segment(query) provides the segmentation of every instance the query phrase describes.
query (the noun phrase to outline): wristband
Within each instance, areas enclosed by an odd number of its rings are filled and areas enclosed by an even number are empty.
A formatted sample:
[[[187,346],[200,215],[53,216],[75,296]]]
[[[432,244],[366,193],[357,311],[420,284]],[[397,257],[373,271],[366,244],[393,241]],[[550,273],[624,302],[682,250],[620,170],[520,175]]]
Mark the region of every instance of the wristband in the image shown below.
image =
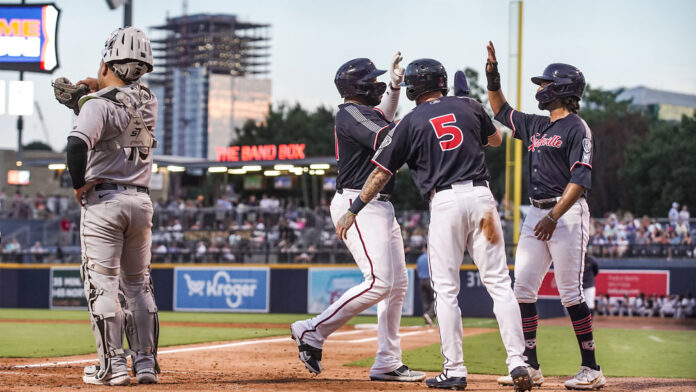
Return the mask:
[[[366,203],[362,201],[362,199],[358,196],[351,204],[350,208],[347,210],[356,216],[366,205]]]
[[[499,63],[495,62],[487,62],[486,66],[487,89],[490,91],[496,91],[500,90],[501,86],[500,81],[500,74],[497,67]],[[489,72],[487,69],[488,64],[492,66],[492,70]]]
[[[557,219],[555,219],[552,217],[550,212],[544,217],[546,218],[553,222],[555,224],[559,223],[558,222]]]

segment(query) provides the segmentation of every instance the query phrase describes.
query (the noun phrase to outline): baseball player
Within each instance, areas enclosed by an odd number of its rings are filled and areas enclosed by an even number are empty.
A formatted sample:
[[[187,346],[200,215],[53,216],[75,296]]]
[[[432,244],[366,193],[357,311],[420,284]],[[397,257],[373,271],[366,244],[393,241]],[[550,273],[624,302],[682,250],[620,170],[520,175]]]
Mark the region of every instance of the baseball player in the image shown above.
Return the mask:
[[[159,325],[150,273],[152,204],[149,196],[157,107],[157,99],[139,79],[154,68],[149,38],[140,30],[133,27],[115,29],[105,43],[97,79],[89,78],[78,83],[87,85],[93,92],[78,99],[79,115],[68,138],[67,161],[76,199],[82,206],[80,227],[82,256],[81,272],[100,365],[85,367],[83,381],[88,384],[113,385],[129,385],[130,379],[126,365],[126,354],[132,355],[132,368],[139,383],[156,383],[159,369],[156,359]],[[122,338],[125,330],[131,352],[124,351]],[[125,298],[125,310],[119,304],[119,291]]]
[[[447,74],[441,63],[431,59],[421,59],[411,62],[407,67],[404,81],[407,97],[418,104],[385,138],[372,160],[377,165],[358,195],[336,225],[337,236],[342,239],[350,236],[353,222],[362,227],[360,220],[378,201],[373,200],[392,180],[393,174],[406,162],[423,197],[430,198],[431,216],[428,239],[430,275],[434,291],[445,368],[439,376],[425,380],[430,388],[462,389],[466,387],[467,368],[463,365],[461,314],[457,298],[460,288],[459,272],[466,248],[471,254],[479,270],[482,281],[494,301],[494,309],[508,357],[507,363],[516,391],[531,390],[532,384],[523,354],[524,346],[519,309],[515,304],[506,258],[501,225],[487,181],[489,176],[484,159],[484,147],[488,145],[499,146],[502,141],[501,135],[479,103],[467,97],[447,97]]]
[[[291,326],[292,337],[298,343],[299,357],[310,372],[318,374],[322,371],[321,362],[323,345],[328,336],[352,318],[378,303],[378,351],[370,373],[370,380],[393,381],[421,381],[426,377],[425,373],[412,370],[402,363],[399,330],[402,308],[408,285],[402,235],[389,199],[395,185],[392,180],[384,190],[357,221],[355,228],[342,238],[364,276],[363,282],[351,288],[319,315],[314,318],[295,322]],[[337,192],[331,202],[330,210],[335,223],[357,197],[371,170],[370,159],[391,128],[397,107],[404,70],[398,66],[403,57],[398,52],[394,57],[390,69],[390,86],[377,82],[376,78],[386,72],[377,69],[369,59],[361,58],[349,61],[340,67],[335,76],[335,83],[339,93],[345,100],[339,107],[335,121],[335,142],[336,156],[339,172],[336,181]]]
[[[515,280],[514,291],[520,307],[526,343],[525,351],[535,385],[541,385],[543,378],[536,354],[536,334],[538,318],[536,307],[537,294],[543,278],[553,261],[555,279],[563,304],[569,313],[581,352],[582,364],[574,378],[565,382],[567,389],[599,389],[607,382],[595,360],[595,347],[592,331],[592,316],[584,298],[582,286],[585,254],[589,237],[589,212],[585,195],[590,188],[593,150],[593,138],[589,126],[576,114],[585,85],[584,75],[572,65],[556,63],[549,65],[541,76],[532,78],[532,82],[539,85],[536,96],[540,110],[549,110],[550,116],[529,115],[515,110],[507,103],[500,89],[500,80],[494,46],[489,42],[486,68],[489,100],[496,119],[511,129],[514,137],[522,140],[527,145],[531,208],[524,221],[515,257]],[[506,385],[511,381],[503,376],[498,382]]]

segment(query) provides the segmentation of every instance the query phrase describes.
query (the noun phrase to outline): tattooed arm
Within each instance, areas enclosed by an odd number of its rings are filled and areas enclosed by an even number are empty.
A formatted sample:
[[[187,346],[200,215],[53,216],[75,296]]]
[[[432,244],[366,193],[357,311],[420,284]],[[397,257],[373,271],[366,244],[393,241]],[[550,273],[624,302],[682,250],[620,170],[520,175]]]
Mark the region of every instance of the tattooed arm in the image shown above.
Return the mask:
[[[347,237],[347,232],[354,222],[356,217],[360,210],[376,196],[384,187],[388,182],[392,175],[388,172],[377,166],[370,175],[365,183],[359,196],[351,205],[349,209],[339,220],[336,224],[336,234],[340,240],[345,240]]]

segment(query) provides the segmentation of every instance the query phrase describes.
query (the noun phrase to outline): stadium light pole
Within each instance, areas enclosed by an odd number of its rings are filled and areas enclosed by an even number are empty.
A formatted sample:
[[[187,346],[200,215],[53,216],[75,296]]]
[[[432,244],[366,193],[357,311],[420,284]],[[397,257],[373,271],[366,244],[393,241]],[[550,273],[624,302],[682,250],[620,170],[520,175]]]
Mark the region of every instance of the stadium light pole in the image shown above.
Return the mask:
[[[513,244],[517,246],[520,230],[520,214],[522,179],[522,141],[512,138],[512,133],[509,133],[506,144],[505,185],[505,216],[509,219],[512,212],[513,228]],[[510,102],[514,102],[517,110],[521,110],[521,75],[523,8],[523,1],[510,1],[509,16],[509,75],[508,95]]]
[[[112,10],[116,9],[122,5],[124,6],[124,12],[123,27],[132,26],[132,10],[133,0],[106,0],[108,7]]]

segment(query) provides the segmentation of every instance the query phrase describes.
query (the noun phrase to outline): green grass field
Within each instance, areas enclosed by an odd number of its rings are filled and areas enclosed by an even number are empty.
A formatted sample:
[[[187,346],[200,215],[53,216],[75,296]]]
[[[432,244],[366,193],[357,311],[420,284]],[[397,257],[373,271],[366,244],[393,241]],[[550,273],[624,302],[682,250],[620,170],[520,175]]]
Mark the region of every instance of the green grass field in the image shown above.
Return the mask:
[[[598,360],[607,376],[683,378],[696,378],[696,331],[601,329],[595,331]],[[95,353],[94,342],[88,323],[63,324],[59,323],[12,322],[0,322],[0,357],[49,357]],[[545,375],[570,375],[575,373],[579,365],[578,347],[571,327],[544,326],[539,329],[539,358]],[[161,328],[160,347],[167,346],[287,335],[287,328],[228,328],[178,325]],[[463,344],[466,365],[471,373],[488,374],[505,374],[505,353],[498,332],[491,332],[465,338]],[[298,314],[255,314],[160,312],[160,321],[166,322],[287,324],[311,316]],[[0,309],[0,320],[88,320],[87,311],[58,311],[27,309]],[[413,368],[430,371],[441,371],[442,360],[439,344],[404,352],[404,362]],[[496,322],[492,319],[465,318],[462,323],[466,327],[497,328]],[[421,317],[403,317],[402,326],[422,325]],[[349,323],[376,323],[375,316],[358,316]],[[354,366],[370,366],[374,358],[365,358],[347,365]]]
[[[598,363],[602,366],[605,376],[625,377],[696,378],[696,331],[638,330],[614,329],[598,329],[594,333]],[[573,375],[580,366],[579,350],[572,327],[541,326],[538,335],[538,356],[544,375],[553,376]],[[505,360],[506,356],[498,331],[479,335],[468,337],[463,340],[464,360],[470,373],[481,374],[506,374]],[[413,368],[429,371],[442,371],[442,359],[439,343],[403,353],[403,361]],[[348,364],[356,366],[370,366],[374,358],[368,358]]]

